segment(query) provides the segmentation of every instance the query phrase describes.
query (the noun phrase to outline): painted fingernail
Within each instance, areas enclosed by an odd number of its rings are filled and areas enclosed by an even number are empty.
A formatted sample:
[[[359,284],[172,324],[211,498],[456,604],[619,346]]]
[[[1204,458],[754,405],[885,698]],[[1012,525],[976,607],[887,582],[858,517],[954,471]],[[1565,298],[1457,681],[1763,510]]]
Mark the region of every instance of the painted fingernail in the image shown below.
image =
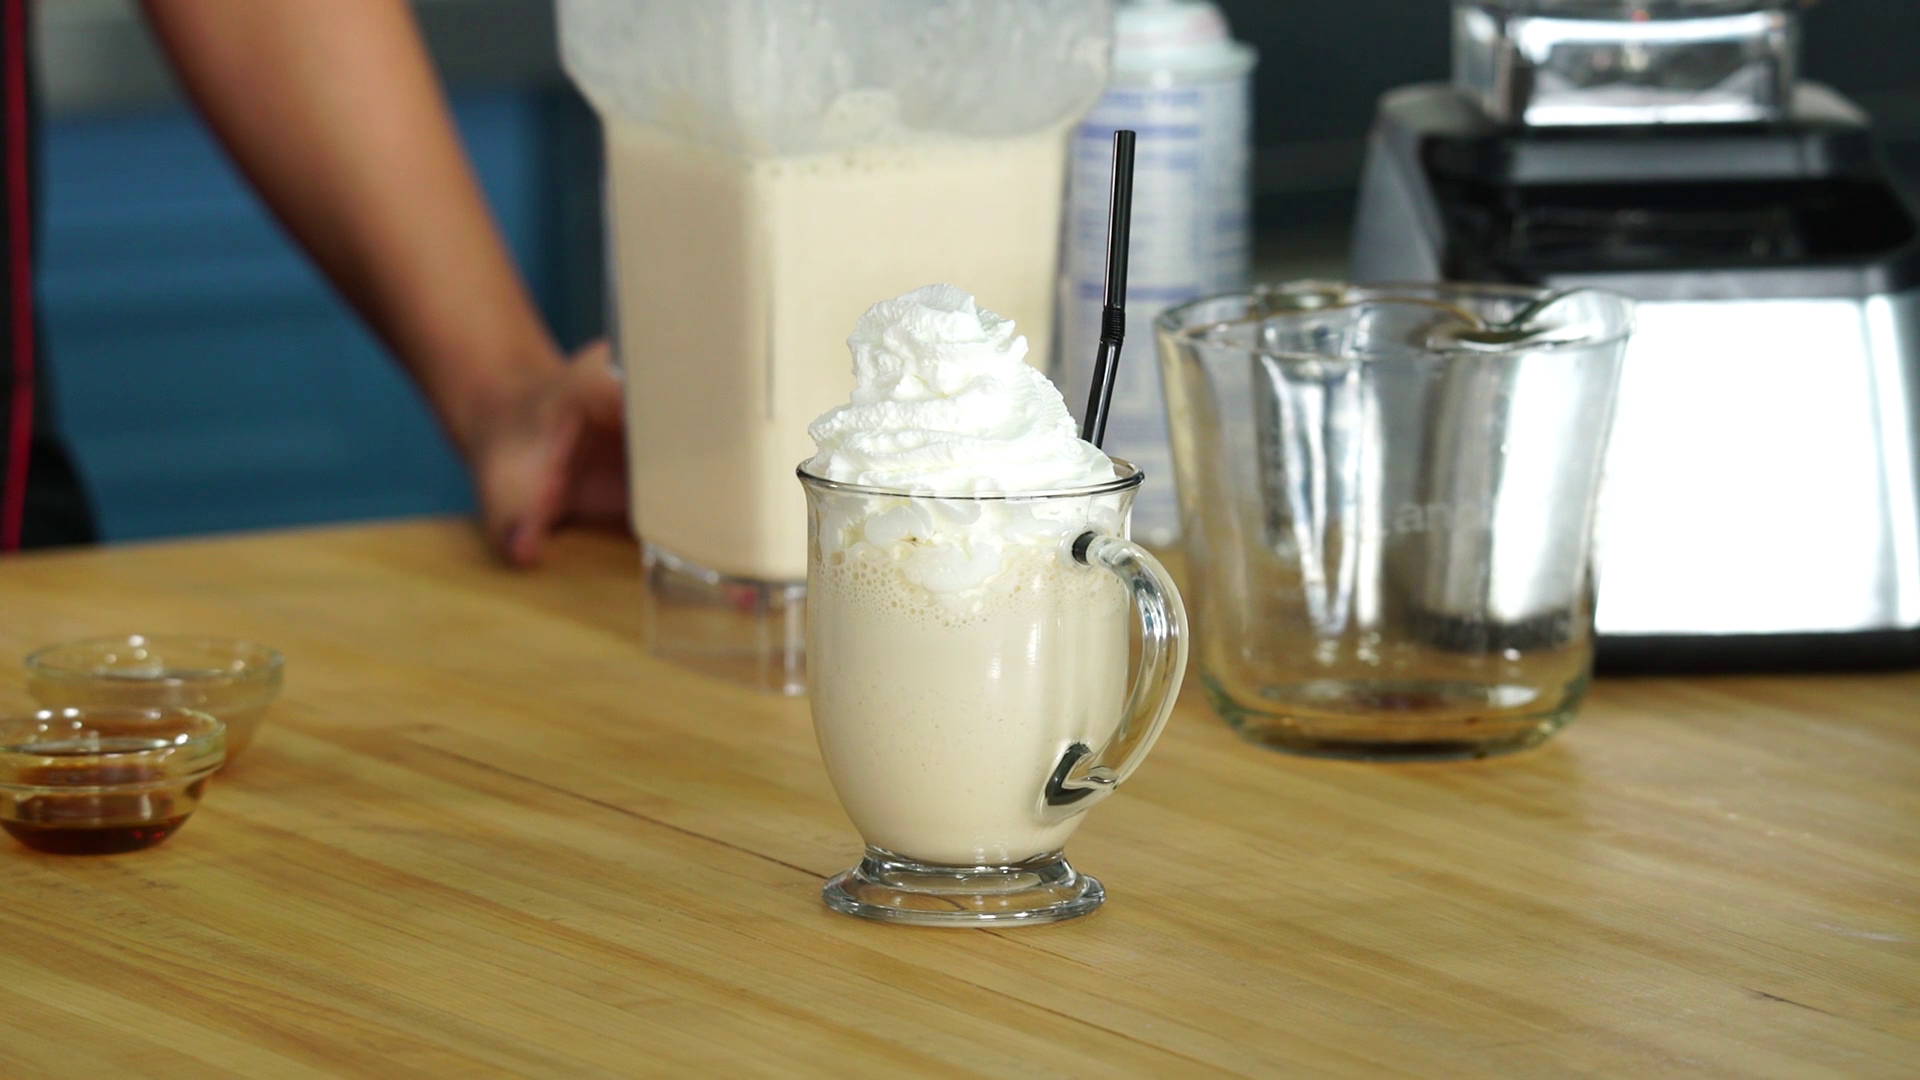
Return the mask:
[[[524,560],[523,552],[531,536],[531,528],[526,522],[518,522],[509,527],[505,534],[503,545],[503,550],[509,561],[519,562]]]

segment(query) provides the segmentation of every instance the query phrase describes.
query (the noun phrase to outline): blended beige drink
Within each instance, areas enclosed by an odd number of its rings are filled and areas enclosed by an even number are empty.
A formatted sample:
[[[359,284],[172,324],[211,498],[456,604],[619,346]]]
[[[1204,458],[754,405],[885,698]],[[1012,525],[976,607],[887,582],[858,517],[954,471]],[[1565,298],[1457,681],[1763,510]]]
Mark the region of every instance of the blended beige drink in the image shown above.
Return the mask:
[[[1103,570],[1072,564],[1053,542],[1005,551],[995,579],[958,594],[931,590],[903,570],[898,555],[876,547],[843,554],[811,579],[809,599],[811,686],[822,758],[850,819],[869,844],[919,860],[961,866],[1015,863],[1060,850],[1082,816],[1048,819],[1040,798],[1053,767],[1071,744],[1105,744],[1120,718],[1127,674],[1129,604],[1119,581]]]
[[[632,496],[635,527],[646,542],[711,571],[766,581],[798,581],[806,575],[804,517],[791,466],[808,453],[807,422],[848,396],[843,334],[871,301],[947,275],[963,275],[1027,327],[1043,357],[1050,335],[1066,141],[1063,129],[999,139],[907,134],[836,152],[757,157],[725,152],[610,119],[606,142],[617,265],[618,333],[627,380]],[[886,117],[844,120],[884,128]]]
[[[1122,718],[1128,678],[1131,602],[1119,575],[1074,559],[1066,548],[1089,528],[1120,535],[1132,489],[1099,449],[1079,439],[1058,391],[1025,361],[1026,344],[1009,321],[977,308],[972,297],[950,286],[930,286],[871,308],[850,337],[857,377],[851,400],[811,426],[819,451],[802,469],[812,478],[815,561],[808,600],[810,692],[822,758],[845,808],[869,846],[915,862],[967,867],[1013,864],[1058,852],[1081,818],[1046,803],[1049,777],[1072,746],[1104,747]],[[1042,498],[1037,493],[1077,490],[1082,494]]]

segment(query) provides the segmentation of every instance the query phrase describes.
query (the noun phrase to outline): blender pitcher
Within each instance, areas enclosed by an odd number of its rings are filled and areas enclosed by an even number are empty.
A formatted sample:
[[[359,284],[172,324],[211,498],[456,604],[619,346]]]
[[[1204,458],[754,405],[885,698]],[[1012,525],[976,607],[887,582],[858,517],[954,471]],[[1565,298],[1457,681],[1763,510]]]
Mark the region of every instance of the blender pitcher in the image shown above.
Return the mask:
[[[564,65],[603,121],[617,352],[625,380],[633,521],[644,551],[649,651],[741,683],[791,694],[803,690],[803,612],[807,560],[806,513],[791,465],[811,452],[806,425],[850,393],[845,334],[870,303],[933,282],[955,282],[1027,330],[1032,356],[1048,355],[1068,130],[1104,85],[1109,32],[1106,0],[559,0]]]

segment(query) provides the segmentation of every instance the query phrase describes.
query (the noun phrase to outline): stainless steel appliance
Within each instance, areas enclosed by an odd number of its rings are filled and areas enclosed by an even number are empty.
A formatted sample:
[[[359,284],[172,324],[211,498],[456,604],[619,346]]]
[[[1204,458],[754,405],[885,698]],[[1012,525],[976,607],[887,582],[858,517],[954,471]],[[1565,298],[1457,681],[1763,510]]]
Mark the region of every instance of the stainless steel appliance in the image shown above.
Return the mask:
[[[1625,361],[1595,538],[1602,664],[1618,667],[1920,662],[1920,228],[1877,157],[1866,116],[1835,92],[1794,78],[1797,11],[1787,3],[1741,0],[1455,0],[1453,83],[1401,87],[1382,98],[1370,140],[1353,240],[1353,278],[1362,281],[1445,279],[1614,288],[1641,300],[1637,329]]]

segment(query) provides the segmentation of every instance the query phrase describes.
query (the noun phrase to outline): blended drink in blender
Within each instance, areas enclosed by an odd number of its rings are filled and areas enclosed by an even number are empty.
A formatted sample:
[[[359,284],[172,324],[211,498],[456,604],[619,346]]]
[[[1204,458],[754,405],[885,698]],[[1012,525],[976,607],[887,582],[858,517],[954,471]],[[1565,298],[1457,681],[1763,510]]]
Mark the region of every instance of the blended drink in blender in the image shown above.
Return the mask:
[[[1051,332],[1069,131],[1105,85],[1112,23],[1108,0],[581,0],[557,0],[561,58],[602,122],[611,325],[625,379],[632,518],[643,547],[643,632],[650,653],[737,683],[791,694],[804,690],[805,517],[791,466],[810,452],[806,424],[848,394],[844,334],[872,300],[961,274],[998,309],[1018,318],[1044,356]]]
[[[1105,746],[1122,717],[1129,675],[1130,599],[1120,576],[1072,558],[1064,546],[1086,528],[1122,535],[1129,488],[1112,494],[1022,499],[1022,494],[1119,487],[1114,466],[1098,448],[1081,440],[1056,388],[1026,361],[1028,345],[1013,326],[952,286],[933,286],[872,306],[848,340],[857,374],[850,401],[811,425],[819,450],[802,471],[833,491],[815,500],[817,560],[808,598],[810,693],[823,760],[845,808],[868,845],[919,861],[958,866],[1013,864],[1059,851],[1082,817],[1049,813],[1041,798],[1053,768],[1072,745]]]
[[[844,333],[872,300],[950,276],[973,282],[1024,327],[1042,356],[1051,334],[1054,273],[1066,147],[1064,128],[1000,139],[904,134],[836,152],[751,157],[689,142],[653,129],[608,123],[609,202],[617,254],[618,332],[627,381],[632,494],[636,528],[646,544],[710,572],[768,582],[800,582],[806,576],[805,514],[791,466],[808,453],[807,422],[848,396]]]

